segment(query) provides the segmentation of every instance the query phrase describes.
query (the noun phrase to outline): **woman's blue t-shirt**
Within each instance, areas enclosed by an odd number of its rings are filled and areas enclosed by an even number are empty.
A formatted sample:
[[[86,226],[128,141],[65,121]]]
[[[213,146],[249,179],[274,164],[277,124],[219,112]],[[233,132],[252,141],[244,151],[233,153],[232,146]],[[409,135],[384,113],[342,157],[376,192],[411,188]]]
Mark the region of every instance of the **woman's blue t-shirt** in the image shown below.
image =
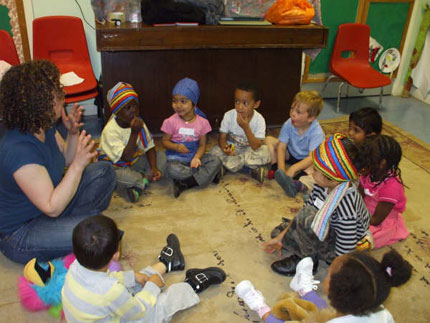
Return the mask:
[[[14,179],[13,174],[22,167],[29,164],[37,164],[45,167],[55,188],[62,179],[65,163],[65,159],[59,148],[55,138],[56,128],[52,127],[45,132],[45,143],[38,140],[33,134],[27,133],[22,133],[16,129],[8,130],[1,139],[0,144],[0,233],[12,233],[28,221],[43,213],[26,197]]]

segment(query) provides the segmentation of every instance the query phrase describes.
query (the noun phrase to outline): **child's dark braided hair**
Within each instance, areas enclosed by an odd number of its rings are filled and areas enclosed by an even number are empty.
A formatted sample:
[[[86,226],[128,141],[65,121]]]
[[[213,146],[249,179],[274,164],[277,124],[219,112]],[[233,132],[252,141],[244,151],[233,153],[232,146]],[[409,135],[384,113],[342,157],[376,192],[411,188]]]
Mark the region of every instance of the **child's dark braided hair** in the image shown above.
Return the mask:
[[[364,168],[369,172],[372,182],[376,182],[376,186],[383,182],[386,178],[393,177],[403,184],[399,164],[402,157],[402,150],[400,145],[393,137],[385,135],[377,135],[375,136],[370,136],[365,139],[360,148],[362,157],[364,161]],[[376,179],[376,174],[380,167],[382,161],[385,161],[385,174]]]
[[[412,266],[397,252],[393,249],[385,254],[381,262],[379,262],[368,254],[356,252],[342,256],[343,257],[340,269],[332,274],[330,277],[328,296],[332,306],[339,312],[344,314],[361,315],[366,315],[371,312],[376,311],[389,295],[391,287],[399,286],[408,281],[411,276]]]

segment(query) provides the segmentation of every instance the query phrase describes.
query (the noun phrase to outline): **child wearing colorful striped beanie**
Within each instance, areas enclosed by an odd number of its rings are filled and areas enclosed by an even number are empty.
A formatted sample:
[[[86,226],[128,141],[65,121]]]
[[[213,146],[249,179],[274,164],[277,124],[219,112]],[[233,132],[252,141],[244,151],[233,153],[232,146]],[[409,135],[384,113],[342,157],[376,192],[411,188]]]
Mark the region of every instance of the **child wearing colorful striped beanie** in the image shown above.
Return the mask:
[[[150,180],[156,182],[162,178],[162,171],[164,170],[166,162],[166,157],[164,152],[155,150],[155,145],[152,136],[143,120],[139,116],[140,112],[138,95],[131,85],[123,82],[119,82],[113,88],[108,91],[107,100],[111,108],[112,115],[102,132],[100,143],[101,154],[98,159],[111,161],[116,168],[117,182],[116,190],[119,195],[127,198],[132,203],[137,202],[143,191],[148,185]]]
[[[362,168],[362,161],[359,153],[359,149],[351,140],[340,134],[334,134],[317,148],[313,153],[314,177],[316,183],[309,197],[305,202],[303,207],[292,221],[290,225],[270,241],[264,244],[265,250],[271,253],[278,250],[288,254],[289,256],[272,264],[272,269],[281,275],[291,276],[295,274],[296,266],[300,260],[306,257],[312,257],[315,263],[314,271],[317,267],[316,259],[321,259],[329,263],[337,256],[355,251],[357,247],[357,243],[366,235],[370,220],[370,215],[356,186],[352,181],[356,180],[358,176],[358,169]]]

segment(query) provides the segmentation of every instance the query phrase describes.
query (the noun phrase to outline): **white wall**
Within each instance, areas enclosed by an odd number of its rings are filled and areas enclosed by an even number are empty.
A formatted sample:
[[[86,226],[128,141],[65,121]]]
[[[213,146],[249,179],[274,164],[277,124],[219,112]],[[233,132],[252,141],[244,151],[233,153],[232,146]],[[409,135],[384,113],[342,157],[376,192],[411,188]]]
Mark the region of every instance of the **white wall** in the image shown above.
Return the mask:
[[[86,35],[90,57],[94,73],[97,79],[99,79],[101,72],[101,55],[96,49],[96,38],[94,14],[92,9],[90,0],[24,0],[24,5],[27,25],[30,50],[32,47],[32,22],[35,18],[53,15],[66,15],[78,17],[82,19]],[[83,14],[81,12],[77,3],[81,6]],[[83,15],[88,23],[92,26],[90,27],[83,18]]]

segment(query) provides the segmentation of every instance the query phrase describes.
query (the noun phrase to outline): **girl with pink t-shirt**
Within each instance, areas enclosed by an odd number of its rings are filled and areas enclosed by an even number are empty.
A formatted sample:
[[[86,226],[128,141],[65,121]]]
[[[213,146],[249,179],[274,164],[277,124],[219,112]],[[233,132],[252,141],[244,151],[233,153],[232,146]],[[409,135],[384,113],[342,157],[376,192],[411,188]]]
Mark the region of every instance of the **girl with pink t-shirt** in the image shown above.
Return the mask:
[[[402,155],[402,151],[398,142],[392,137],[384,135],[368,137],[363,143],[363,149],[368,157],[368,167],[360,178],[360,186],[359,190],[363,195],[365,204],[372,215],[369,229],[372,235],[374,242],[374,248],[378,248],[395,243],[400,240],[407,238],[409,234],[402,215],[406,206],[406,199],[404,191],[404,187],[399,166]]]
[[[162,143],[165,148],[168,161],[166,168],[167,173],[174,183],[173,187],[174,197],[176,198],[185,190],[197,186],[204,186],[212,181],[217,183],[221,175],[221,162],[219,158],[213,155],[205,154],[206,146],[206,134],[211,131],[211,127],[204,115],[196,106],[200,92],[197,82],[188,78],[184,78],[177,83],[174,88],[172,94],[172,107],[175,113],[170,117],[164,120],[161,129],[163,133]]]

